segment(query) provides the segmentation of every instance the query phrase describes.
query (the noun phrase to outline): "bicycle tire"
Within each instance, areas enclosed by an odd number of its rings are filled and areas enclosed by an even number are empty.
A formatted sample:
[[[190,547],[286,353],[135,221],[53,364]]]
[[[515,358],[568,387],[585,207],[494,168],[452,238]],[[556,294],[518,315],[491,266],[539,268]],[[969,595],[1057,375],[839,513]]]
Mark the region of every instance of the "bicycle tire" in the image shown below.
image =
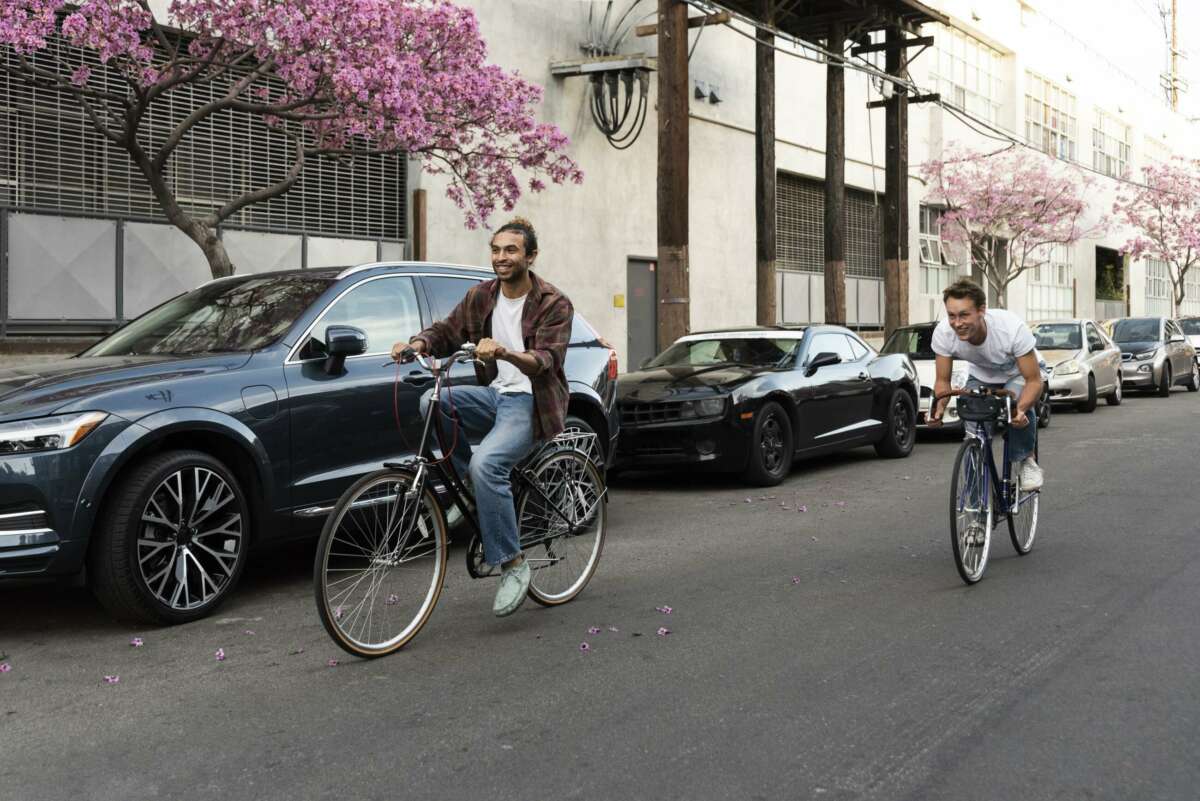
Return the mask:
[[[983,478],[987,469],[982,446],[978,440],[971,438],[964,441],[955,459],[949,507],[951,539],[956,568],[963,581],[970,586],[977,583],[982,577],[986,568],[993,524],[992,493],[984,489]],[[983,515],[982,527],[977,519],[965,526],[960,506],[970,508],[971,503],[980,504],[974,518]],[[967,534],[975,541],[982,532],[983,542],[967,542]],[[964,492],[973,493],[974,497],[967,497]],[[972,471],[964,476],[966,470]]]
[[[607,501],[604,481],[594,462],[576,450],[554,452],[537,462],[529,471],[548,498],[576,524],[590,518],[590,522],[583,531],[568,536],[567,522],[551,509],[536,490],[526,486],[517,501],[517,517],[525,558],[532,568],[528,596],[542,606],[556,606],[569,602],[581,592],[595,573],[602,553],[607,530]]]
[[[1036,535],[1039,516],[1040,498],[1040,490],[1023,496],[1019,496],[1017,513],[1010,512],[1006,515],[1011,540],[1017,554],[1022,556],[1028,554],[1032,549]]]
[[[387,469],[364,476],[344,493],[328,517],[322,531],[314,562],[314,592],[320,620],[333,641],[348,653],[365,658],[383,657],[402,648],[424,627],[436,605],[445,579],[448,547],[444,514],[428,482],[421,489],[420,505],[409,506],[411,488],[416,476],[412,470]],[[369,574],[370,582],[355,605],[357,589]],[[408,571],[429,572],[427,584]],[[376,610],[380,610],[379,637],[374,636]],[[420,539],[407,544],[416,534]]]

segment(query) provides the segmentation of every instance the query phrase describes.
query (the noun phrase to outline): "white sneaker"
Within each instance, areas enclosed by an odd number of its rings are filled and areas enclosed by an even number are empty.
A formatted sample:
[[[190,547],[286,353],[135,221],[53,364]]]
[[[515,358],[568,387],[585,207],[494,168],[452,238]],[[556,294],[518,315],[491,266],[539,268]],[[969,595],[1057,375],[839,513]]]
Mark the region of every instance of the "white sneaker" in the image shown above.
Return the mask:
[[[1044,479],[1044,473],[1032,456],[1026,458],[1021,464],[1019,474],[1019,483],[1021,490],[1028,492],[1040,490],[1043,485]]]

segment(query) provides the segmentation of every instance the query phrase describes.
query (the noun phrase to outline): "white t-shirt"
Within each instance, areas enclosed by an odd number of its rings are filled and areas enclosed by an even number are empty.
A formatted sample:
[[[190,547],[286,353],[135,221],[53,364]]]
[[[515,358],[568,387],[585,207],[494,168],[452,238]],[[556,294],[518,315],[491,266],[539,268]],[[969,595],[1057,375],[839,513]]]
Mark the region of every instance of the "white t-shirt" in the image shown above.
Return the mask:
[[[492,318],[492,337],[510,352],[521,353],[525,351],[522,326],[523,311],[527,295],[512,299],[507,298],[500,291]],[[501,393],[532,393],[531,379],[509,362],[497,360],[498,375],[490,385]]]
[[[1017,358],[1034,351],[1036,339],[1020,317],[1004,309],[987,309],[984,316],[987,331],[985,341],[977,346],[959,339],[947,320],[943,320],[936,326],[932,338],[932,348],[935,354],[969,362],[969,374],[982,382],[992,384],[1003,384],[1020,375]]]

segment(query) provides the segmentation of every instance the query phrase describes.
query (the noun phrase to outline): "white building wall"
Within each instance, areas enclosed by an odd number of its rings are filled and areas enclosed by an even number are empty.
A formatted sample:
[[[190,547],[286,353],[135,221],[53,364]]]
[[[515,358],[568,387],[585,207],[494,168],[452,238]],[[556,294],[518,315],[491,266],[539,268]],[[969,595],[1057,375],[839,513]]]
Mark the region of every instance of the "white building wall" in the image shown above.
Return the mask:
[[[656,117],[653,108],[640,139],[627,151],[611,149],[589,117],[587,78],[554,78],[548,68],[552,61],[578,58],[585,33],[586,3],[534,0],[506,4],[459,0],[476,10],[492,61],[546,88],[538,118],[559,125],[571,138],[570,154],[586,172],[583,185],[550,186],[544,193],[524,195],[514,213],[530,218],[540,234],[539,272],[565,290],[594,325],[616,345],[625,367],[627,310],[614,301],[625,293],[627,258],[656,256]],[[690,64],[690,78],[718,88],[722,103],[691,99],[690,222],[691,328],[753,323],[755,314],[754,159],[754,43],[725,28],[708,28],[701,34]],[[936,0],[932,5],[952,17],[953,24],[1002,52],[999,126],[1022,139],[1025,133],[1025,70],[1031,70],[1076,94],[1077,158],[1084,167],[1091,167],[1093,110],[1097,101],[1108,114],[1133,125],[1133,176],[1147,157],[1141,142],[1145,134],[1196,154],[1187,125],[1145,90],[1114,73],[1092,53],[1045,23],[1031,3],[1020,0]],[[779,170],[819,179],[824,177],[825,65],[777,53],[777,165]],[[919,165],[952,144],[988,151],[1004,144],[972,130],[934,104],[909,106],[909,240],[910,320],[928,320],[940,310],[940,297],[919,292],[918,208],[929,192],[919,177]],[[863,73],[846,70],[846,184],[884,197],[884,112],[866,112],[866,102],[879,96]],[[445,197],[444,179],[411,170],[412,187],[428,189],[428,255],[431,260],[487,265],[489,233],[464,229],[462,213]],[[1094,314],[1096,245],[1118,250],[1131,233],[1114,227],[1104,235],[1075,244],[1076,309],[1081,317]],[[1110,213],[1117,184],[1094,174],[1090,219]],[[1134,313],[1144,306],[1145,268],[1135,262],[1126,269]],[[931,53],[915,58],[909,69],[916,83],[930,87]],[[1009,288],[1009,308],[1024,313],[1028,281],[1022,276]],[[655,38],[629,38],[624,51],[654,54]],[[490,222],[498,226],[511,214],[500,210]],[[959,273],[970,275],[969,260],[960,257]],[[651,104],[657,103],[656,80],[651,76]]]

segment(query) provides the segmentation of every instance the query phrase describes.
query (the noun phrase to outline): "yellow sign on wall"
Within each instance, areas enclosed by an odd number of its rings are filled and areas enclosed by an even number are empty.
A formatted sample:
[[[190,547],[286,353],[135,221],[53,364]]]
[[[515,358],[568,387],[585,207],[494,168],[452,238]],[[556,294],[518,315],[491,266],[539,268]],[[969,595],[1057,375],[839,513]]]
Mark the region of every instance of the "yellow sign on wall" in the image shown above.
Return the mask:
[[[613,297],[613,304],[614,308],[625,308],[626,304],[624,294],[615,294]]]

